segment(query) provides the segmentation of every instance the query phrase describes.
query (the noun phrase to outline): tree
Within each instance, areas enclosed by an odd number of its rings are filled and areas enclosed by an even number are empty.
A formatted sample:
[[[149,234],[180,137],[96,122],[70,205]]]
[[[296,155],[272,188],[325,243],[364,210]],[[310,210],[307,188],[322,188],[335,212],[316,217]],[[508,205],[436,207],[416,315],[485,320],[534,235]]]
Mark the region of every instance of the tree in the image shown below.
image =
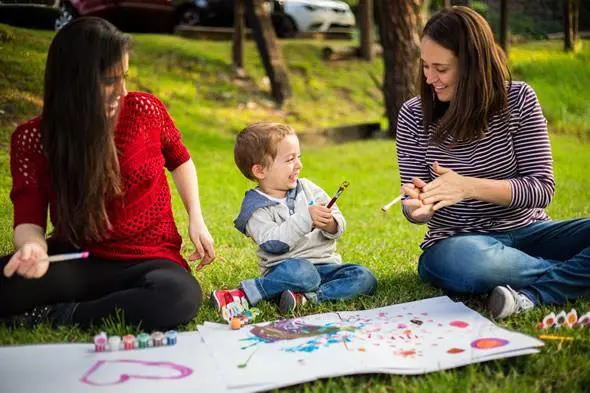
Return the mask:
[[[507,37],[508,31],[508,0],[501,0],[500,5],[500,45],[506,54],[508,54],[508,41]]]
[[[373,60],[373,0],[360,0],[359,6],[360,20],[360,55],[362,59],[369,61]]]
[[[233,37],[232,58],[232,62],[235,68],[238,70],[242,69],[244,66],[244,43],[245,39],[244,6],[244,0],[235,0],[234,7],[234,30]]]
[[[563,6],[564,50],[567,51],[574,51],[577,37],[579,18],[579,0],[563,0]]]
[[[265,69],[270,81],[272,97],[278,105],[282,105],[286,99],[291,96],[291,90],[287,70],[271,19],[270,14],[263,0],[245,0],[246,9],[252,32],[258,48]]]
[[[388,132],[390,136],[395,137],[398,113],[403,103],[417,93],[417,85],[419,73],[419,60],[420,56],[419,45],[419,37],[422,23],[420,15],[422,0],[377,0],[378,6],[378,20],[381,43],[383,49],[384,71],[383,93],[389,125]]]

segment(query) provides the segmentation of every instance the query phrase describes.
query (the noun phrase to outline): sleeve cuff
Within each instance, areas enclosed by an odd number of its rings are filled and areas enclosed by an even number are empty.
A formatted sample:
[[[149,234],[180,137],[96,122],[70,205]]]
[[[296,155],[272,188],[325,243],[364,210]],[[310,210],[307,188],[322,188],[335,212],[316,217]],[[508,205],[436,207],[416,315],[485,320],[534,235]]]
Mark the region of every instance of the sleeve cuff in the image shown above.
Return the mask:
[[[328,239],[336,239],[342,236],[344,229],[345,223],[342,217],[335,215],[334,217],[336,221],[337,225],[337,232],[333,234],[322,230],[322,234]]]

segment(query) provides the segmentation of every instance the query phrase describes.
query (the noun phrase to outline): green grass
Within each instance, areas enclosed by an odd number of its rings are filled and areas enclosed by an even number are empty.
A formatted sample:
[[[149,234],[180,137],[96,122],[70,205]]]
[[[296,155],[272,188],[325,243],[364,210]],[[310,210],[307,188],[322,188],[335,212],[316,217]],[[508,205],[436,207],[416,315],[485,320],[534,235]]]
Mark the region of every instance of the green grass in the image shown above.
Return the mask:
[[[274,108],[268,97],[268,89],[261,81],[264,75],[252,44],[247,47],[246,67],[251,78],[241,82],[233,81],[230,65],[230,45],[226,43],[195,41],[149,35],[137,37],[131,60],[130,88],[150,91],[161,97],[168,106],[198,167],[202,204],[207,223],[215,239],[219,261],[196,275],[206,294],[215,288],[236,286],[241,280],[258,274],[254,245],[231,226],[245,190],[252,186],[234,166],[232,157],[233,135],[247,123],[261,118],[288,121],[300,130],[382,119],[382,99],[368,74],[381,78],[382,66],[378,61],[370,65],[358,61],[326,64],[319,59],[322,43],[282,41],[289,64],[295,96],[283,109]],[[374,297],[305,308],[305,314],[344,309],[366,309],[441,295],[439,290],[423,285],[417,277],[416,264],[425,227],[408,224],[397,208],[384,215],[379,208],[398,192],[399,184],[393,140],[373,140],[318,148],[303,146],[304,175],[332,193],[345,178],[351,182],[351,187],[338,202],[350,226],[337,247],[346,261],[363,263],[374,271],[379,281],[379,289]],[[589,369],[590,332],[586,331],[571,332],[577,339],[559,349],[557,343],[548,343],[541,354],[485,363],[417,377],[379,375],[336,378],[292,387],[291,392],[386,392],[393,391],[422,392],[584,391],[590,382]],[[534,86],[552,126],[559,123],[561,132],[574,134],[567,125],[589,130],[589,118],[577,115],[575,108],[589,108],[588,100],[573,92],[590,82],[578,58],[588,58],[588,50],[578,55],[562,55],[551,45],[514,47],[511,53],[514,73]],[[0,25],[0,125],[0,144],[6,145],[14,124],[35,115],[40,109],[43,63],[51,33],[9,28]],[[588,145],[570,136],[552,135],[557,191],[549,212],[554,219],[590,216],[590,195],[587,191]],[[90,332],[68,327],[53,331],[44,326],[32,331],[0,329],[0,344],[89,341],[96,330],[103,329],[112,334],[129,333],[131,329],[115,319]],[[0,254],[10,253],[12,210],[9,199],[10,182],[7,150],[1,149],[0,163]],[[536,324],[547,312],[561,309],[553,307],[539,309],[499,324],[528,334],[537,335]],[[205,304],[193,322],[181,329],[189,330],[206,320],[221,321],[211,305]],[[180,198],[174,193],[173,206],[179,227],[186,240],[187,221]],[[484,298],[459,298],[485,315]],[[265,319],[278,318],[277,309],[270,304],[261,304]],[[583,300],[562,307],[590,311],[590,301]],[[553,102],[565,104],[567,118],[551,106]],[[577,74],[562,72],[566,67],[582,67]],[[529,61],[539,48],[545,54],[534,62]],[[561,76],[551,86],[549,74]],[[561,91],[570,92],[571,96],[561,97]]]
[[[590,46],[588,41],[581,42],[575,53],[566,53],[562,51],[563,43],[559,41],[540,41],[510,48],[510,55],[514,80],[524,79],[534,88],[553,131],[575,135],[580,138],[586,140],[590,137],[590,105],[586,94],[582,92],[582,86],[590,86],[590,68],[588,64],[590,60]]]

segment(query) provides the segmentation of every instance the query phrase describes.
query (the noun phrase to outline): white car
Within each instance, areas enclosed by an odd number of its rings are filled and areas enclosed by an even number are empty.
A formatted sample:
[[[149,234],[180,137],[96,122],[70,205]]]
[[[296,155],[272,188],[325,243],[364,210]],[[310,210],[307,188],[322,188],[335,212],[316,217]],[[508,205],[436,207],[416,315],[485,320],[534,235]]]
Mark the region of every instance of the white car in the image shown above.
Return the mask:
[[[334,0],[278,0],[274,12],[276,18],[278,8],[283,8],[284,16],[280,28],[276,30],[280,36],[289,37],[294,35],[298,32],[327,32],[336,30],[341,32],[347,30],[351,33],[355,26],[355,18],[348,4],[342,1]]]

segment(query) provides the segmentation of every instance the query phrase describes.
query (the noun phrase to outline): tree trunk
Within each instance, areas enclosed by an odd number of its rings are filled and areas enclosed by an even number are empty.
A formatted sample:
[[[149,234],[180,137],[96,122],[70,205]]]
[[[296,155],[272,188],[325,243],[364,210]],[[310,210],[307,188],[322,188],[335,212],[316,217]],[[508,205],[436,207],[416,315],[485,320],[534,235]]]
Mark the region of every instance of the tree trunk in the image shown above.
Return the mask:
[[[368,61],[372,61],[374,56],[373,49],[373,0],[360,0],[359,6],[360,10],[360,52],[361,58]]]
[[[572,18],[573,32],[573,36],[574,46],[576,42],[577,42],[579,30],[579,0],[573,0],[572,9]]]
[[[466,6],[470,6],[470,0],[455,0],[451,2],[454,4],[452,5],[459,5]]]
[[[270,81],[272,97],[278,105],[282,105],[286,99],[291,96],[291,90],[287,70],[280,47],[279,47],[275,31],[272,24],[270,15],[265,6],[263,0],[245,0],[248,18],[250,22],[253,36],[255,40],[265,69]]]
[[[501,0],[500,7],[500,45],[506,54],[508,54],[508,36],[507,38],[508,32],[508,0]]]
[[[242,69],[244,66],[244,48],[245,34],[244,11],[244,0],[235,0],[234,7],[234,31],[233,36],[232,59],[233,66],[237,69]]]
[[[384,77],[383,88],[385,107],[389,123],[388,132],[391,137],[395,137],[398,113],[403,103],[417,93],[417,85],[419,73],[419,38],[421,27],[421,20],[420,13],[422,0],[378,0],[379,8],[378,16],[380,37],[383,50],[384,68]]]
[[[451,8],[452,5],[451,0],[444,0],[444,8]]]
[[[564,51],[572,51],[574,48],[573,23],[572,22],[572,0],[563,0],[563,18],[564,26],[563,24],[564,32]]]

